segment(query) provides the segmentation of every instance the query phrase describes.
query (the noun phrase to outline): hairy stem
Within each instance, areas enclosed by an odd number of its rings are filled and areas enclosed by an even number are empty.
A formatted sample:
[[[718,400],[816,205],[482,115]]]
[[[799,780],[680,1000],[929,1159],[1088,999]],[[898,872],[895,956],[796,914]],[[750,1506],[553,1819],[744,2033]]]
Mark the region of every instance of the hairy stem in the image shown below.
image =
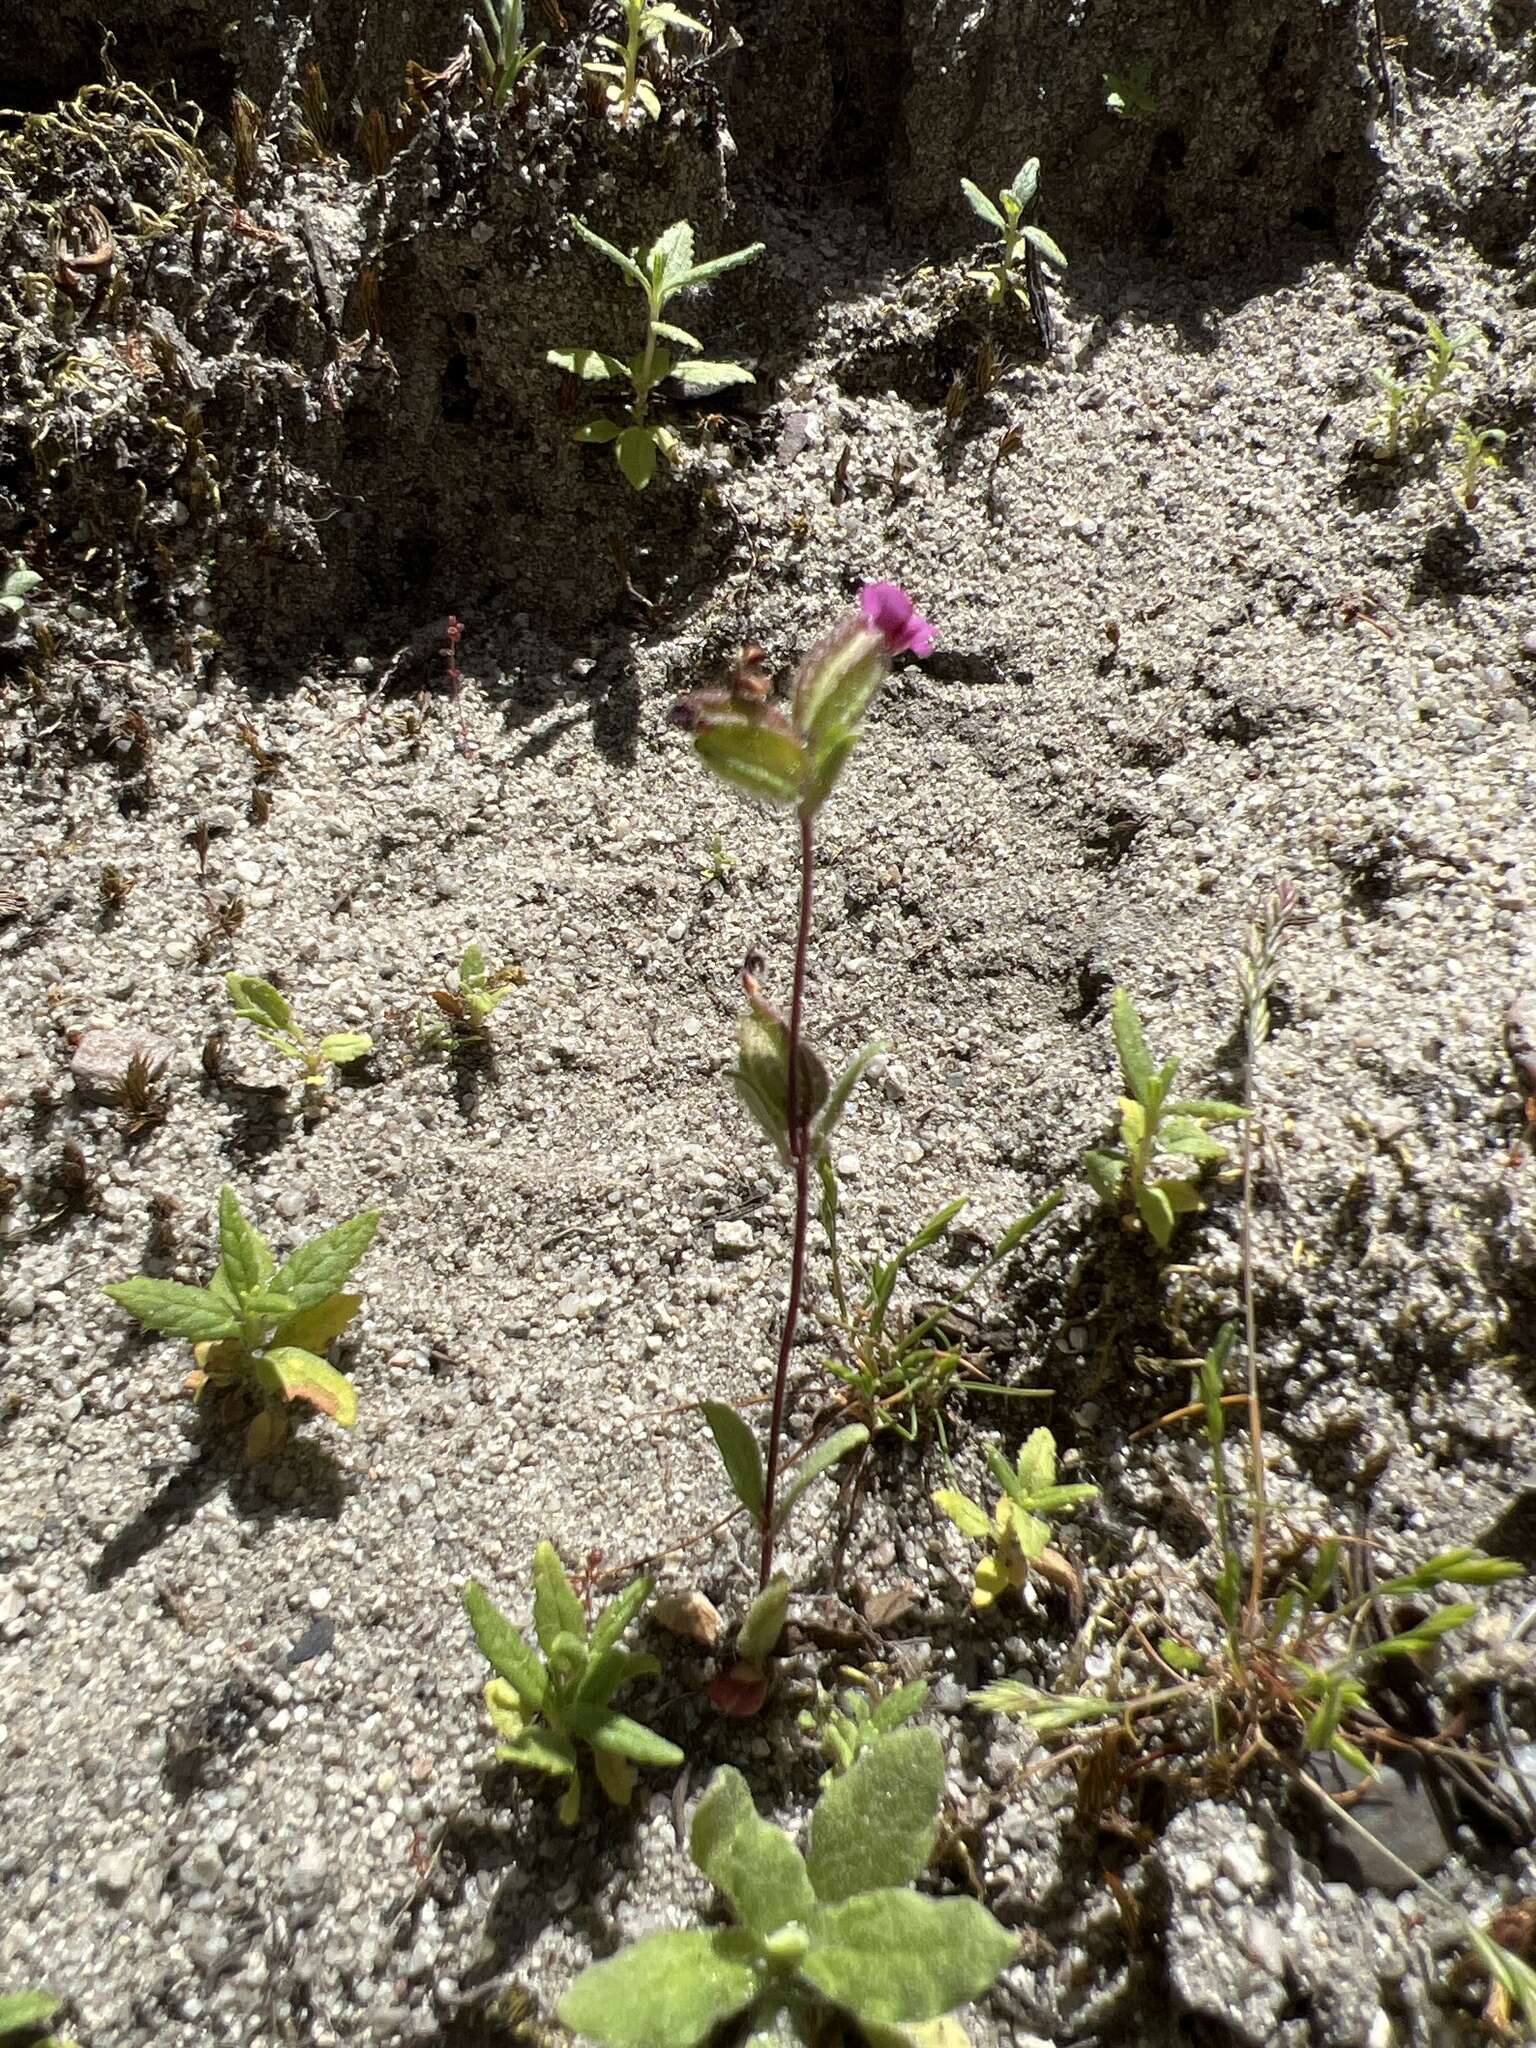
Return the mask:
[[[774,1518],[788,1372],[800,1313],[809,1225],[811,1152],[806,1107],[800,1100],[800,1053],[805,982],[812,911],[814,868],[814,818],[800,813],[800,897],[793,984],[788,1031],[787,1112],[789,1146],[795,1170],[795,1200],[790,1286],[776,1369],[765,1480],[759,1586],[766,1587],[772,1574],[775,1541]]]
[[[1246,1382],[1252,1494],[1252,1551],[1249,1596],[1250,1615],[1257,1616],[1262,1600],[1266,1563],[1268,1507],[1261,1401],[1259,1395],[1256,1308],[1252,1250],[1253,1108],[1253,1062],[1256,1049],[1251,1046],[1245,1072],[1244,1105],[1248,1112],[1243,1124],[1240,1241],[1246,1361]]]

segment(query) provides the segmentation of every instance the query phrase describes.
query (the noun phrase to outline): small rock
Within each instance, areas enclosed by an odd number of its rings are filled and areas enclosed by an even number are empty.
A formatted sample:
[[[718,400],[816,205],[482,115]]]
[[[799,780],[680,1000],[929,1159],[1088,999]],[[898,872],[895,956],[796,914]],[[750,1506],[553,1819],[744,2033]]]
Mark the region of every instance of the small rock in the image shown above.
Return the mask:
[[[89,1102],[112,1105],[129,1065],[136,1058],[142,1058],[153,1081],[162,1081],[173,1058],[173,1049],[163,1041],[141,1030],[101,1028],[84,1032],[76,1045],[71,1062],[71,1076],[76,1092]]]
[[[1219,1859],[1220,1869],[1240,1891],[1254,1891],[1263,1884],[1268,1874],[1266,1863],[1251,1840],[1237,1837],[1223,1847]]]
[[[223,1860],[217,1845],[210,1840],[205,1840],[197,1845],[184,1860],[183,1868],[186,1876],[201,1888],[213,1890],[223,1877]]]
[[[109,1899],[121,1901],[132,1887],[137,1867],[137,1851],[125,1849],[103,1857],[97,1866],[94,1879],[98,1889]]]
[[[300,1899],[312,1897],[322,1889],[328,1874],[328,1865],[324,1854],[317,1844],[309,1843],[301,1852],[289,1872],[289,1889],[293,1896]]]
[[[713,1250],[717,1259],[733,1259],[741,1257],[754,1247],[755,1235],[751,1224],[744,1219],[723,1219],[715,1224],[713,1234]]]
[[[718,1643],[722,1630],[722,1619],[718,1611],[705,1595],[694,1589],[666,1592],[656,1600],[652,1612],[658,1624],[672,1634],[711,1650]]]

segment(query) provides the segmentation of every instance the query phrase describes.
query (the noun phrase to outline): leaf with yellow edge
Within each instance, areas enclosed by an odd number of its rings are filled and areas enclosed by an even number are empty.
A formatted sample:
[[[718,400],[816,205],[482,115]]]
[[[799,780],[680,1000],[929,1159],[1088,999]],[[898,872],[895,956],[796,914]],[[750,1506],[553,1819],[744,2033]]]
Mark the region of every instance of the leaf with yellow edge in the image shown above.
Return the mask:
[[[275,1376],[287,1401],[305,1401],[329,1416],[345,1429],[356,1423],[358,1408],[356,1391],[342,1374],[308,1350],[292,1346],[278,1346],[262,1355],[262,1362]]]
[[[354,1294],[338,1293],[311,1307],[300,1310],[280,1323],[273,1335],[273,1346],[299,1348],[312,1353],[320,1353],[343,1332],[361,1306],[362,1296]]]

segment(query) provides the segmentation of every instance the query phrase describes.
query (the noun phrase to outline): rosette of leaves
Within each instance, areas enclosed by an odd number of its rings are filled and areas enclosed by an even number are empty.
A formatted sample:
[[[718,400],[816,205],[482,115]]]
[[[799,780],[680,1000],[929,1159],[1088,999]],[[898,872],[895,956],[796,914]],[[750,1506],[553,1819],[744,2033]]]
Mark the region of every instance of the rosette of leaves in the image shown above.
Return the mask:
[[[471,1043],[482,1043],[487,1037],[490,1020],[498,1008],[525,979],[521,966],[512,965],[494,971],[488,970],[483,950],[477,942],[468,944],[460,960],[455,987],[430,990],[431,999],[449,1023],[455,1036]]]
[[[972,1606],[980,1610],[990,1607],[1008,1587],[1023,1588],[1032,1567],[1044,1557],[1052,1541],[1051,1519],[1097,1497],[1098,1489],[1091,1484],[1056,1484],[1057,1454],[1053,1433],[1043,1426],[1030,1434],[1013,1466],[994,1445],[986,1446],[986,1461],[1001,1490],[992,1514],[958,1491],[938,1490],[933,1501],[967,1538],[983,1544],[986,1552],[976,1570]]]
[[[568,1989],[557,2010],[562,2023],[606,2048],[697,2048],[727,2021],[755,2044],[824,2042],[837,2024],[854,2028],[871,2048],[947,2048],[968,2038],[952,2014],[985,1993],[1016,1954],[1016,1941],[975,1899],[921,1896],[910,1888],[927,1866],[936,1838],[944,1778],[942,1748],[932,1729],[903,1729],[885,1737],[827,1785],[813,1811],[804,1855],[788,1834],[759,1817],[744,1778],[730,1767],[718,1772],[696,1808],[689,1844],[694,1863],[725,1897],[735,1923],[729,1928],[657,1933],[585,1971]]]
[[[225,1186],[219,1197],[220,1262],[206,1288],[143,1276],[105,1287],[106,1295],[150,1330],[192,1342],[197,1369],[185,1384],[200,1399],[226,1396],[230,1410],[260,1404],[246,1435],[246,1454],[253,1463],[271,1457],[287,1438],[292,1404],[315,1408],[346,1428],[354,1426],[359,1408],[352,1384],[320,1355],[344,1331],[361,1305],[361,1295],[340,1291],[374,1240],[380,1212],[366,1210],[297,1249],[279,1267],[267,1242],[244,1217],[233,1189]]]
[[[681,1748],[613,1709],[612,1699],[628,1682],[660,1671],[656,1657],[620,1648],[620,1639],[648,1602],[654,1582],[646,1576],[629,1585],[591,1622],[551,1543],[543,1541],[535,1552],[533,1618],[537,1649],[500,1612],[477,1581],[465,1586],[463,1600],[479,1647],[497,1674],[485,1687],[485,1700],[501,1741],[496,1755],[502,1761],[565,1781],[558,1812],[561,1821],[572,1825],[580,1812],[582,1793],[581,1752],[588,1751],[595,1776],[612,1804],[628,1805],[635,1782],[634,1765],[677,1768],[685,1761]]]
[[[1029,249],[1058,269],[1067,268],[1067,259],[1054,240],[1043,229],[1024,218],[1038,198],[1039,158],[1031,158],[1025,163],[1010,185],[1000,192],[995,202],[970,180],[961,178],[962,190],[973,211],[1000,235],[1003,246],[997,259],[974,274],[977,281],[986,284],[990,304],[1002,304],[1011,294],[1028,307],[1031,303],[1027,271]]]
[[[226,987],[237,1017],[254,1024],[264,1041],[280,1054],[302,1066],[305,1089],[322,1089],[331,1068],[347,1065],[373,1051],[371,1037],[366,1033],[344,1032],[329,1034],[313,1044],[294,1022],[291,1003],[272,984],[256,976],[231,971],[226,977]]]
[[[687,221],[675,222],[649,246],[624,253],[571,215],[571,225],[582,239],[617,266],[626,280],[646,297],[647,317],[645,341],[641,351],[625,358],[590,346],[548,351],[547,362],[586,381],[628,384],[631,395],[623,418],[600,416],[576,428],[574,438],[588,444],[611,445],[620,470],[635,490],[645,489],[655,473],[658,455],[674,461],[680,447],[676,434],[647,418],[654,389],[668,379],[687,397],[704,397],[731,386],[754,382],[753,373],[737,362],[691,359],[677,351],[698,351],[703,345],[691,333],[663,317],[664,310],[679,296],[761,256],[764,246],[760,243],[696,264],[693,230]]]
[[[1240,1106],[1218,1100],[1171,1098],[1179,1063],[1176,1059],[1156,1067],[1149,1053],[1138,1012],[1128,993],[1118,989],[1112,1004],[1112,1030],[1126,1093],[1120,1100],[1119,1146],[1095,1148],[1083,1153],[1083,1172],[1101,1201],[1139,1222],[1160,1249],[1167,1247],[1179,1217],[1202,1208],[1195,1177],[1163,1166],[1162,1159],[1190,1162],[1195,1171],[1228,1158],[1228,1147],[1210,1134],[1211,1127],[1240,1121],[1246,1113]]]

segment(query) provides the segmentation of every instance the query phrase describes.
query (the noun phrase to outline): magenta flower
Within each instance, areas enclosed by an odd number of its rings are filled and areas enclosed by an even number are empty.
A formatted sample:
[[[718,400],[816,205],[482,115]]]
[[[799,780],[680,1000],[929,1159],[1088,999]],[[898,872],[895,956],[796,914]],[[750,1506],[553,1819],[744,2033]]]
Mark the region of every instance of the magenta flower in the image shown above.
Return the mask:
[[[918,613],[910,597],[897,585],[886,581],[863,585],[860,595],[861,609],[871,625],[880,633],[892,658],[907,651],[924,658],[935,649],[936,635],[930,623]]]

